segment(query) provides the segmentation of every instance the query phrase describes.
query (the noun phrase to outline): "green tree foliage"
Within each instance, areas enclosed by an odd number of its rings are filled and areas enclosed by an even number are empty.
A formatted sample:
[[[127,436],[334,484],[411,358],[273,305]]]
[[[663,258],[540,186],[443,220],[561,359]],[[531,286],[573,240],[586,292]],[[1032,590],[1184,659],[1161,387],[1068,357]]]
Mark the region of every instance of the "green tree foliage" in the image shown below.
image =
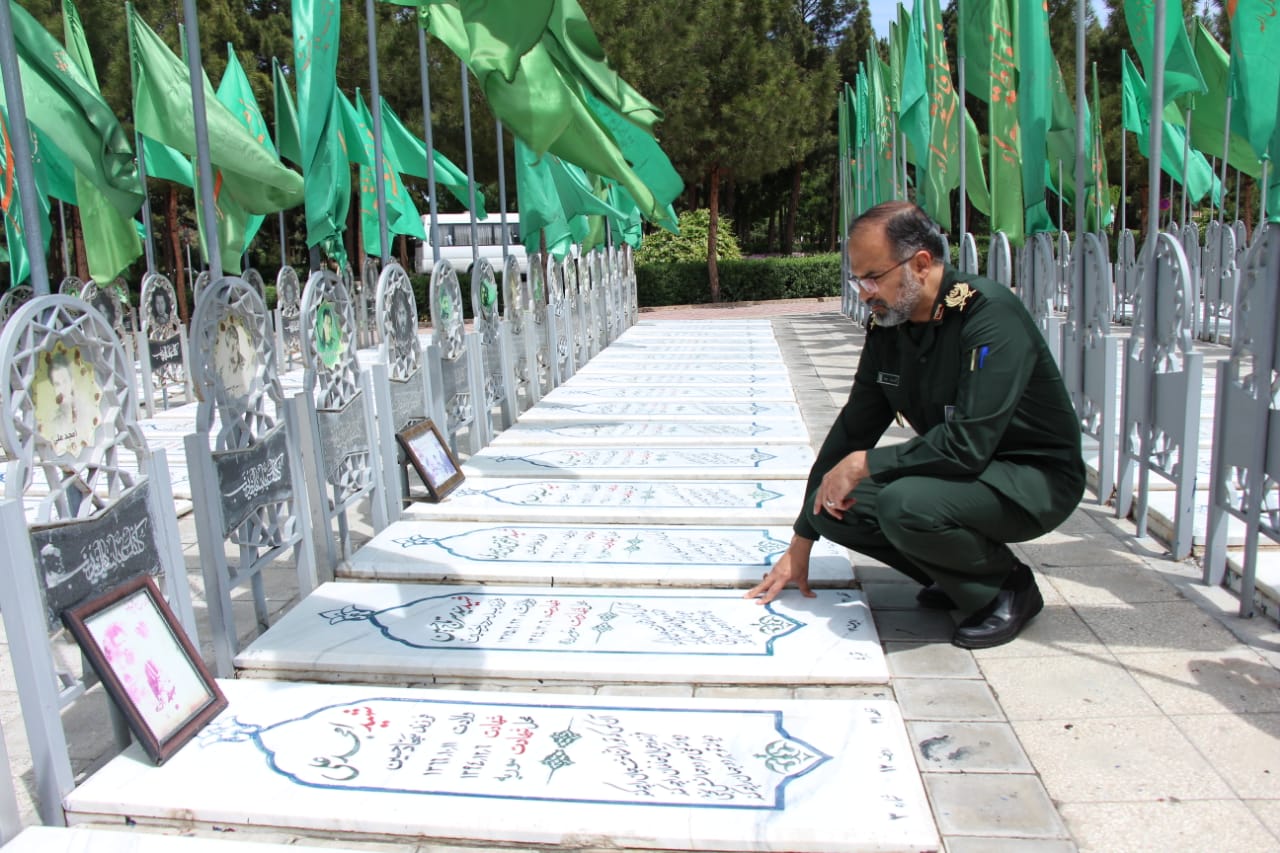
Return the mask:
[[[665,231],[657,231],[647,237],[636,254],[636,263],[640,265],[684,261],[707,262],[708,234],[710,227],[710,210],[703,208],[692,211],[685,211],[679,214],[680,235],[676,235]],[[719,260],[734,260],[742,257],[734,232],[732,220],[722,216],[719,221],[720,231],[717,247]]]

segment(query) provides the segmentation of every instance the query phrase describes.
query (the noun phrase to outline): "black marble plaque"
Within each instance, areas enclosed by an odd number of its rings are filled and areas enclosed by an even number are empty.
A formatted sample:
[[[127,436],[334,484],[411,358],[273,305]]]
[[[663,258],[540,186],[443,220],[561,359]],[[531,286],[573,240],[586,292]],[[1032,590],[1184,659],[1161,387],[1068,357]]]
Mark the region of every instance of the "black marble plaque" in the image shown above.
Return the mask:
[[[319,441],[326,479],[331,484],[340,486],[339,470],[342,463],[347,457],[369,452],[369,441],[361,392],[357,392],[348,402],[344,408],[339,410],[318,410],[317,415],[319,431]]]
[[[275,426],[261,441],[249,448],[216,452],[212,453],[223,513],[223,535],[227,536],[244,522],[256,508],[289,499],[291,486],[287,439],[283,424]]]
[[[125,493],[113,506],[94,518],[32,526],[31,541],[41,585],[44,591],[47,623],[51,632],[60,627],[62,611],[142,574],[158,575],[162,569],[153,521],[148,512],[149,483],[143,481]]]
[[[152,372],[161,373],[167,367],[171,365],[180,365],[182,361],[181,340],[180,335],[175,335],[165,340],[149,342],[150,361]]]

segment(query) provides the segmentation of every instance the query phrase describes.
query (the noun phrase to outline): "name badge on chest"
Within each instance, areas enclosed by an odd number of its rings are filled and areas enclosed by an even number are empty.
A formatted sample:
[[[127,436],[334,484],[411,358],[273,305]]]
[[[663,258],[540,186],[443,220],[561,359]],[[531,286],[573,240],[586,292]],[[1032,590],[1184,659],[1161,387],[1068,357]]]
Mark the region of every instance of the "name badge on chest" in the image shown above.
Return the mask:
[[[888,373],[880,370],[877,377],[877,383],[882,384],[887,386],[898,387],[900,378],[898,374]]]

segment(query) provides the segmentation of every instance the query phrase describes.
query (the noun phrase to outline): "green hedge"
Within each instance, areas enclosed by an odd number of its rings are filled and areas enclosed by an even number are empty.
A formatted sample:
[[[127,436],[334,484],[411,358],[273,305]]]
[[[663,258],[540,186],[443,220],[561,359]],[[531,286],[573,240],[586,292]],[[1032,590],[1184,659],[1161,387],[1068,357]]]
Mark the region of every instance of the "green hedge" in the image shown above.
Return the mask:
[[[840,296],[840,255],[832,253],[800,258],[766,258],[719,261],[721,301],[730,302]],[[643,307],[709,303],[711,299],[707,265],[703,261],[636,265],[638,300]]]

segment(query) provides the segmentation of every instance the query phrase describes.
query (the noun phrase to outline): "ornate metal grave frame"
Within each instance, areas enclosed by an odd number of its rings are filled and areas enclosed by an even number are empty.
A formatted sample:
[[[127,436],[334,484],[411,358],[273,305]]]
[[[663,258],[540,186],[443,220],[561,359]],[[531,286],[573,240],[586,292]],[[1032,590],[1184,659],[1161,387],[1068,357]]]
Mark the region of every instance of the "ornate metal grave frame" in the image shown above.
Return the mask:
[[[634,250],[630,244],[624,244],[623,249],[623,260],[627,294],[628,316],[628,326],[635,325],[638,321],[639,312],[637,279],[635,268]]]
[[[376,315],[377,286],[380,279],[380,260],[372,256],[366,256],[362,264],[361,277],[353,282],[349,280],[344,281],[355,301],[355,315],[358,328],[357,339],[361,347],[373,347],[378,345],[381,339],[380,330],[373,321]]]
[[[194,302],[198,305],[202,295],[212,282],[210,271],[206,269],[200,271],[196,276],[193,283],[193,294]]]
[[[196,626],[176,521],[165,452],[148,449],[136,422],[133,368],[106,318],[82,300],[63,295],[40,296],[21,306],[0,335],[0,366],[8,380],[0,386],[4,412],[0,438],[9,459],[5,498],[0,501],[0,523],[9,547],[9,561],[0,576],[0,603],[34,768],[37,806],[44,824],[63,825],[62,801],[76,784],[59,710],[84,691],[85,684],[57,663],[50,641],[61,610],[140,574],[164,575],[162,587],[183,629],[195,640]],[[35,475],[47,481],[48,493],[27,507],[23,498]],[[121,716],[114,717],[117,744],[124,746],[129,739]]]
[[[7,290],[0,298],[0,326],[3,326],[17,309],[31,299],[34,295],[34,291],[30,284],[20,284]]]
[[[292,549],[301,596],[320,583],[312,542],[309,498],[298,450],[300,437],[297,422],[284,414],[286,406],[278,379],[265,305],[257,291],[240,277],[222,277],[208,287],[196,304],[191,325],[192,378],[199,396],[195,432],[185,438],[202,568],[213,636],[216,674],[230,677],[239,637],[232,605],[232,592],[246,582],[250,584],[258,628],[266,630],[269,615],[261,570]],[[239,551],[234,563],[226,557],[228,543]]]
[[[1232,336],[1230,358],[1218,364],[1214,438],[1210,478],[1209,517],[1204,562],[1204,583],[1217,586],[1228,580],[1227,562],[1228,528],[1231,517],[1242,521],[1245,527],[1244,549],[1239,582],[1239,614],[1245,618],[1254,615],[1258,550],[1261,536],[1280,544],[1280,347],[1276,346],[1280,328],[1280,296],[1275,285],[1280,263],[1280,225],[1266,224],[1248,252],[1239,282],[1239,308]]]
[[[1200,400],[1203,388],[1203,355],[1194,351],[1192,342],[1193,306],[1190,290],[1194,287],[1180,241],[1172,234],[1160,233],[1146,253],[1155,252],[1148,278],[1140,290],[1134,314],[1135,322],[1125,349],[1116,516],[1127,517],[1134,506],[1134,468],[1138,468],[1137,505],[1133,511],[1139,537],[1147,533],[1150,473],[1156,473],[1175,484],[1175,507],[1170,545],[1174,559],[1183,559],[1191,552],[1194,522],[1194,492],[1199,442]]]
[[[1053,309],[1065,312],[1069,310],[1072,286],[1072,242],[1069,234],[1064,230],[1058,234],[1056,262],[1057,284],[1053,299]]]
[[[1117,254],[1114,272],[1115,289],[1113,318],[1116,323],[1133,323],[1132,312],[1142,280],[1142,269],[1133,232],[1126,229],[1118,237]]]
[[[579,259],[569,254],[563,261],[562,265],[566,296],[569,306],[569,327],[575,370],[579,369],[591,358],[589,325],[590,306],[585,297],[589,285],[582,280]]]
[[[408,496],[408,476],[395,434],[426,418],[442,426],[445,422],[443,410],[433,407],[439,396],[432,393],[426,356],[418,336],[418,310],[411,280],[403,268],[393,260],[379,274],[375,312],[376,325],[385,330],[379,349],[380,358],[369,367],[374,392],[382,472],[388,519],[394,521],[400,517],[403,499]]]
[[[309,469],[314,533],[323,538],[327,560],[323,565],[326,575],[351,556],[352,550],[347,512],[367,497],[375,533],[388,525],[380,457],[373,447],[376,433],[369,373],[361,373],[356,352],[357,333],[351,293],[336,275],[324,270],[311,273],[302,295],[301,312],[304,375],[302,392],[289,401],[302,428],[302,456]]]
[[[959,250],[959,268],[963,272],[976,274],[980,272],[976,242],[974,236],[971,232],[966,232],[962,235]]]
[[[484,431],[477,421],[488,416],[488,411],[476,404],[484,399],[482,372],[474,333],[465,332],[461,289],[452,265],[444,259],[436,263],[432,273],[429,292],[429,309],[432,328],[432,340],[429,351],[430,386],[434,392],[433,410],[444,412],[443,430],[455,454],[459,452],[458,435],[464,428],[467,433],[469,453],[473,454],[482,448]]]
[[[549,342],[548,347],[552,355],[551,374],[551,384],[553,388],[562,384],[575,373],[574,354],[575,347],[573,331],[575,323],[565,282],[565,272],[568,259],[561,263],[549,255],[545,259],[539,258],[540,263],[545,263],[549,309],[547,322]],[[532,259],[529,268],[534,268]]]
[[[547,369],[544,354],[539,351],[541,339],[545,338],[545,304],[540,324],[536,318],[533,292],[535,280],[540,293],[543,289],[541,271],[534,262],[536,255],[528,260],[528,278],[521,274],[519,259],[512,254],[505,259],[502,280],[502,327],[509,356],[512,383],[510,390],[517,412],[523,412],[541,400],[543,376]]]
[[[588,310],[583,311],[587,324],[589,352],[592,357],[598,354],[608,345],[607,317],[605,305],[605,284],[602,277],[602,267],[599,250],[593,249],[580,259],[580,284],[585,283],[586,287],[583,296],[583,301]],[[581,273],[584,265],[586,270],[585,276]]]
[[[482,429],[482,442],[487,445],[496,433],[509,427],[518,417],[512,354],[506,343],[502,327],[499,290],[493,268],[485,258],[481,257],[472,265],[470,297],[472,306],[474,331],[479,344],[479,359],[482,371],[483,411],[479,424]],[[494,414],[495,408],[498,412],[496,430]]]
[[[1217,221],[1211,221],[1208,226],[1203,254],[1203,280],[1204,296],[1199,338],[1205,341],[1224,342],[1223,319],[1229,324],[1234,324],[1236,296],[1240,279],[1234,230]]]
[[[293,367],[295,359],[301,360],[302,345],[300,309],[301,285],[296,271],[292,266],[284,265],[278,272],[276,280],[276,292],[277,300],[275,314],[276,347],[278,355],[278,369],[282,372]]]
[[[1013,279],[1013,268],[1011,250],[1007,234],[1001,231],[997,231],[992,235],[988,251],[988,277],[1007,287],[1011,286]]]
[[[556,374],[552,367],[555,360],[555,330],[549,308],[548,277],[548,268],[541,255],[537,254],[529,258],[526,285],[532,328],[530,343],[533,354],[532,363],[534,370],[531,382],[535,395],[534,404],[556,387]]]
[[[175,289],[167,277],[158,273],[148,273],[143,278],[140,298],[141,308],[141,326],[139,338],[139,362],[143,376],[144,407],[149,417],[154,415],[156,391],[159,391],[163,408],[169,409],[171,389],[180,385],[185,403],[194,399],[189,364],[186,330],[180,321]]]
[[[1018,288],[1022,299],[1033,319],[1047,341],[1055,362],[1061,364],[1061,320],[1053,313],[1053,304],[1058,278],[1058,269],[1052,236],[1047,231],[1029,236],[1019,255]]]
[[[78,277],[74,275],[67,275],[61,281],[58,288],[58,293],[61,294],[79,298],[85,283]]]

